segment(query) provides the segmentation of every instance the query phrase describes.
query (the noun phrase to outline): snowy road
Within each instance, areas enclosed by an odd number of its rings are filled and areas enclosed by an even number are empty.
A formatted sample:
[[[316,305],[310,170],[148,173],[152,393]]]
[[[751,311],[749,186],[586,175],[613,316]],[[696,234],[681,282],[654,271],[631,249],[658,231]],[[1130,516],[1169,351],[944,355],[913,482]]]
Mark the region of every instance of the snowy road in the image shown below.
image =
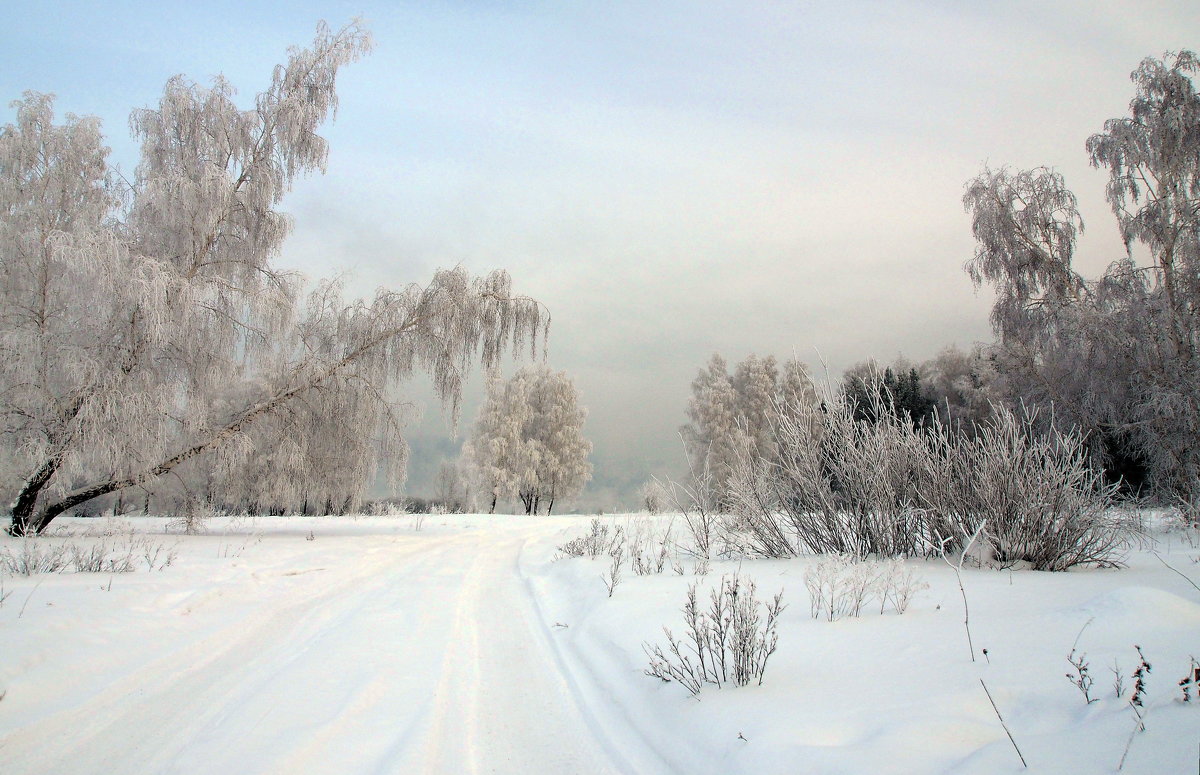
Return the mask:
[[[552,622],[542,621],[519,566],[520,550],[531,537],[561,530],[561,523],[538,522],[446,535],[418,535],[358,542],[355,555],[325,536],[298,546],[287,562],[253,570],[202,589],[185,600],[162,599],[134,621],[144,637],[162,638],[161,648],[129,644],[150,658],[72,677],[71,704],[0,732],[0,758],[5,772],[102,773],[598,773],[634,771],[620,745],[604,741],[554,651]],[[10,701],[0,706],[0,715],[17,707]]]
[[[972,662],[964,635],[959,578],[945,562],[915,559],[905,564],[924,584],[906,612],[872,610],[831,622],[811,615],[804,577],[817,560],[714,560],[706,576],[684,555],[661,572],[637,574],[630,563],[611,597],[600,578],[612,565],[607,554],[555,560],[558,546],[591,530],[587,517],[429,516],[419,531],[412,517],[306,518],[267,517],[213,520],[204,536],[178,536],[162,518],[63,521],[69,535],[23,541],[0,535],[3,556],[104,542],[111,553],[134,541],[136,573],[7,573],[0,577],[0,775],[500,773],[611,773],[719,775],[974,773],[1111,772],[1128,752],[1124,773],[1195,772],[1200,709],[1178,683],[1194,663],[1200,604],[1193,580],[1200,560],[1200,533],[1159,532],[1150,551],[1132,550],[1125,569],[1080,569],[1066,574],[964,570],[975,646],[991,656]],[[699,702],[680,686],[647,679],[643,643],[663,643],[665,625],[681,632],[681,604],[692,585],[705,598],[732,572],[755,580],[761,595],[786,590],[778,647],[763,685],[706,687]],[[605,518],[633,546],[671,529],[673,516],[622,515]],[[1129,700],[1139,653],[1154,661],[1143,708],[1149,722],[1138,732]],[[1075,642],[1097,676],[1090,699],[1063,677]],[[1029,765],[1024,769],[996,712],[1000,710]],[[178,551],[176,562],[162,568],[167,549]],[[1110,684],[1110,676],[1125,677],[1124,691]]]

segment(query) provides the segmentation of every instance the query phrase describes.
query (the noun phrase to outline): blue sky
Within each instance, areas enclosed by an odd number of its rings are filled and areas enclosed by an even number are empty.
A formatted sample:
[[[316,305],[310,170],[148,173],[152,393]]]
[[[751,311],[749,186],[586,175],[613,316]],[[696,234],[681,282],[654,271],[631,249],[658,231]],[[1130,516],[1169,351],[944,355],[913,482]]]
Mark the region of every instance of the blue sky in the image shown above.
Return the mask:
[[[1120,244],[1103,198],[1104,174],[1089,168],[1082,144],[1108,118],[1123,114],[1132,93],[1128,75],[1142,57],[1200,45],[1200,11],[1194,2],[816,3],[795,2],[541,3],[460,2],[388,3],[8,3],[0,16],[0,94],[6,103],[28,88],[58,94],[58,111],[101,116],[116,160],[128,169],[137,162],[126,124],[130,109],[153,105],[167,77],[182,72],[200,82],[223,72],[248,104],[290,45],[308,43],[318,18],[335,26],[362,15],[375,35],[375,53],[342,72],[338,121],[327,130],[331,145],[328,174],[303,181],[285,202],[297,225],[280,261],[314,277],[343,272],[354,292],[427,279],[437,266],[506,267],[520,290],[546,302],[553,315],[550,363],[574,374],[590,411],[598,481],[591,501],[600,505],[649,475],[682,468],[678,437],[690,380],[712,351],[736,361],[752,351],[826,362],[834,374],[865,357],[925,359],[947,344],[987,340],[988,297],[974,292],[960,267],[974,249],[961,203],[962,185],[985,165],[1057,166],[1079,195],[1088,229],[1080,249],[1083,269],[1096,272],[1119,254]],[[435,406],[413,428],[415,491],[452,443]]]

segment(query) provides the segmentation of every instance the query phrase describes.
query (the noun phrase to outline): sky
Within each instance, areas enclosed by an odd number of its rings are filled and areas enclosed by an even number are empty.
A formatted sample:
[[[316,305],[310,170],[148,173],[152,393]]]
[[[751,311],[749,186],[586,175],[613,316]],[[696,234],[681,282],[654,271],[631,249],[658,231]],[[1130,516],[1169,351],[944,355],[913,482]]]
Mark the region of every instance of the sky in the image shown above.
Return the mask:
[[[589,2],[4,2],[0,10],[0,96],[5,104],[28,89],[58,94],[57,111],[100,116],[116,163],[132,171],[138,151],[127,130],[130,109],[154,106],[167,79],[180,72],[201,83],[223,73],[248,107],[290,45],[307,45],[320,18],[335,27],[361,16],[376,38],[373,54],[340,73],[338,119],[324,131],[331,147],[326,174],[301,180],[283,203],[296,225],[278,261],[315,279],[340,274],[352,294],[427,280],[439,266],[508,270],[518,291],[544,302],[552,315],[549,364],[572,375],[588,410],[596,479],[576,505],[587,510],[633,504],[633,491],[651,476],[678,475],[685,467],[680,439],[690,382],[714,351],[735,363],[751,353],[801,358],[820,378],[868,358],[924,360],[952,343],[964,348],[990,339],[988,292],[974,289],[961,268],[975,248],[961,200],[965,183],[987,166],[1056,167],[1078,196],[1086,227],[1077,266],[1092,276],[1123,252],[1104,194],[1105,174],[1089,167],[1083,142],[1108,119],[1125,115],[1133,90],[1128,75],[1143,57],[1200,45],[1200,3],[1185,2]],[[480,400],[481,379],[469,384],[462,420],[454,431],[419,379],[406,392],[424,412],[411,428],[410,493],[427,495],[441,459],[454,458]]]

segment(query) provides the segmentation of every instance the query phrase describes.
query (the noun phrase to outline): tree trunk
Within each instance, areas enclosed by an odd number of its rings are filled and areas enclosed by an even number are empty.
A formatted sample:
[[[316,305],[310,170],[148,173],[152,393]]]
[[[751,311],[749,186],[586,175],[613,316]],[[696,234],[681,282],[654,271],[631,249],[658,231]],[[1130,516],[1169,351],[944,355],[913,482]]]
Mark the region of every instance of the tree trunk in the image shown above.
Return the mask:
[[[551,515],[554,501],[554,497],[551,497],[548,504],[546,515],[549,516]]]
[[[494,514],[497,502],[497,496],[493,494],[493,498],[491,499],[491,503],[489,511],[489,514]]]
[[[34,508],[40,493],[57,470],[61,462],[61,457],[55,456],[44,461],[42,465],[27,481],[14,502],[9,533],[15,536],[25,535],[31,532],[41,532],[33,517]]]
[[[249,408],[234,420],[202,441],[166,460],[135,475],[84,487],[68,494],[56,503],[47,506],[34,517],[33,510],[37,496],[61,463],[61,454],[46,461],[27,483],[14,506],[10,534],[19,535],[32,531],[40,534],[54,518],[68,509],[96,497],[141,484],[170,472],[180,464],[210,449],[219,447],[257,419],[274,411],[310,389],[317,387],[371,350],[392,338],[409,332],[425,322],[424,314],[414,314],[401,325],[380,333],[338,361],[303,383],[285,389]],[[82,396],[76,400],[68,418],[74,417],[85,402]],[[44,473],[41,482],[34,481]]]

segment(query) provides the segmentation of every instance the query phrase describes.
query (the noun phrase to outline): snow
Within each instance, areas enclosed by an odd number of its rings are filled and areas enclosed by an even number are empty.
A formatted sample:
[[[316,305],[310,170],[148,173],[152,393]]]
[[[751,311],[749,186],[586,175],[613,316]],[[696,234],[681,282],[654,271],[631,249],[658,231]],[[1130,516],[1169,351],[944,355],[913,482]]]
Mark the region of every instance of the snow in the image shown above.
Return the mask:
[[[1057,574],[964,568],[976,662],[971,662],[956,575],[941,561],[908,561],[928,584],[903,615],[874,611],[832,622],[811,618],[803,576],[813,559],[713,562],[707,576],[694,576],[692,561],[680,558],[683,572],[636,576],[627,566],[610,599],[602,579],[610,559],[557,558],[557,546],[587,530],[587,517],[468,516],[411,517],[214,519],[203,536],[174,535],[164,519],[61,520],[60,535],[34,543],[118,541],[131,532],[177,554],[169,567],[118,574],[70,573],[4,576],[0,626],[0,766],[4,773],[304,773],[429,772],[564,773],[1021,772],[1021,764],[979,682],[984,681],[1034,773],[1114,772],[1136,723],[1128,701],[1139,645],[1152,665],[1145,705],[1146,731],[1133,737],[1124,773],[1195,772],[1200,738],[1200,702],[1183,703],[1178,685],[1200,643],[1200,592],[1157,560],[1150,549],[1195,581],[1200,545],[1194,534],[1164,533],[1131,554],[1124,569],[1086,569]],[[697,700],[680,686],[647,677],[643,642],[663,643],[663,624],[680,633],[686,587],[695,582],[703,599],[725,573],[752,576],[762,598],[785,590],[777,653],[771,657],[762,686],[705,688]],[[1064,676],[1076,638],[1095,680],[1090,706]],[[631,534],[665,530],[671,518],[605,517]],[[1114,659],[1125,681],[1125,698],[1113,696]],[[4,537],[0,551],[20,549],[21,540]]]

